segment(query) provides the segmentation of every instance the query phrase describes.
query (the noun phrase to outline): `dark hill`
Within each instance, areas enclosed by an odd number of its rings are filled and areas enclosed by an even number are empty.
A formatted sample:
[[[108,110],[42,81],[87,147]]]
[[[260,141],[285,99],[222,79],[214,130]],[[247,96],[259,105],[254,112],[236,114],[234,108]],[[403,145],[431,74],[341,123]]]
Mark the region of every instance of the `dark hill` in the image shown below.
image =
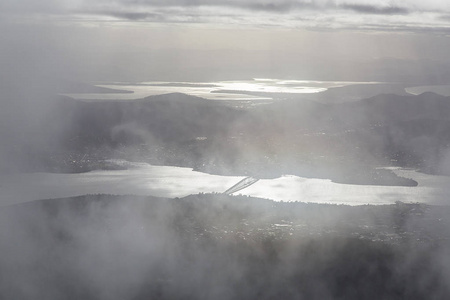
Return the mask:
[[[365,206],[355,207],[298,203],[279,203],[261,199],[206,194],[177,199],[166,199],[150,197],[98,195],[40,201],[0,208],[0,298],[5,299],[230,299],[422,299],[447,299],[450,294],[447,276],[450,266],[447,259],[450,248],[448,244],[449,208],[399,203],[387,206]]]
[[[85,102],[64,98],[45,104],[51,109],[31,127],[30,134],[33,138],[25,139],[27,144],[36,144],[33,137],[38,137],[44,151],[34,151],[32,147],[21,147],[30,151],[18,156],[38,170],[46,169],[54,171],[77,172],[101,168],[101,160],[112,158],[142,161],[157,164],[185,166],[212,173],[256,176],[260,178],[291,174],[309,177],[330,178],[337,182],[365,184],[412,185],[416,183],[397,179],[390,171],[377,171],[376,167],[392,165],[419,168],[435,173],[450,173],[449,169],[437,168],[446,157],[450,143],[447,124],[450,119],[450,99],[433,93],[406,96],[383,94],[363,100],[338,104],[325,104],[304,100],[289,100],[258,106],[244,110],[233,108],[221,102],[175,93],[131,101],[107,101]],[[11,150],[12,153],[21,153],[25,150]]]
[[[155,139],[167,143],[176,143],[191,140],[198,137],[219,136],[227,135],[227,126],[236,120],[241,113],[233,109],[201,98],[180,94],[169,94],[158,96],[154,96],[135,101],[85,102],[76,103],[76,108],[72,108],[73,118],[69,127],[67,136],[78,138],[72,146],[79,147],[95,145],[99,146],[103,143],[110,145],[116,145],[122,143],[144,143],[151,142]]]

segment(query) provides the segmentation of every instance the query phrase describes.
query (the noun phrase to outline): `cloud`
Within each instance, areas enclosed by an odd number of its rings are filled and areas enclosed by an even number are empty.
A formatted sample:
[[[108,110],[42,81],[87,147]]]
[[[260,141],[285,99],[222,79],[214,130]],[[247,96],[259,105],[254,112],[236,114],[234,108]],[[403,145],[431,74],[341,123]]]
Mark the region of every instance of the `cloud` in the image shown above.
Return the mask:
[[[349,28],[376,31],[379,26],[383,31],[385,25],[392,25],[392,31],[403,31],[418,28],[428,30],[433,27],[438,32],[447,31],[449,27],[448,20],[438,16],[445,15],[450,15],[450,4],[444,1],[432,0],[426,2],[417,0],[406,1],[366,0],[280,0],[276,1],[262,0],[168,0],[164,1],[148,0],[99,0],[95,1],[81,0],[43,0],[38,2],[30,0],[13,0],[0,3],[0,17],[11,14],[16,16],[38,14],[46,16],[48,21],[53,15],[64,16],[63,21],[81,19],[87,15],[90,22],[102,21],[131,21],[162,23],[201,23],[226,25],[257,26],[269,26],[313,29],[318,30],[339,29],[343,30]]]
[[[443,21],[450,22],[450,14],[447,14],[439,16],[439,19]]]
[[[270,12],[277,11],[284,12],[301,9],[332,10],[341,8],[354,10],[363,13],[377,13],[388,14],[405,13],[409,11],[425,11],[450,10],[450,5],[444,1],[438,0],[422,1],[416,0],[404,1],[364,0],[282,0],[275,1],[263,0],[168,0],[164,1],[150,0],[101,0],[94,2],[85,0],[82,6],[113,5],[132,8],[133,7],[225,7],[239,9],[261,10]]]
[[[346,9],[365,14],[372,14],[393,15],[404,15],[409,13],[409,10],[405,8],[393,6],[389,6],[385,7],[370,5],[343,4],[345,5],[339,6],[345,9]]]
[[[103,16],[108,16],[120,19],[130,20],[133,21],[141,21],[143,20],[148,21],[161,22],[165,22],[166,19],[164,15],[160,13],[146,12],[121,11],[113,11],[108,10],[104,11],[98,11],[91,13],[87,12],[83,12],[83,13]]]

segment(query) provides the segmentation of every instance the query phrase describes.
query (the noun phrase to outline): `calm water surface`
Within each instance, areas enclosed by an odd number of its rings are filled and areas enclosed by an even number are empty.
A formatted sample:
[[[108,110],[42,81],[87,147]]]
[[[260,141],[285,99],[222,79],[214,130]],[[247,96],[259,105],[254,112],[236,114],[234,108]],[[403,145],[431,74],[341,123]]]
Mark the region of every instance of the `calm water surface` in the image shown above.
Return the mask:
[[[97,86],[121,90],[131,91],[134,93],[110,93],[88,94],[67,94],[67,95],[79,100],[128,100],[145,98],[145,97],[170,93],[182,93],[200,97],[211,100],[224,100],[228,101],[235,100],[273,100],[273,94],[295,94],[316,93],[324,91],[330,88],[362,83],[362,82],[322,81],[288,80],[270,79],[255,79],[251,80],[222,81],[214,82],[151,82],[129,83],[99,83]],[[250,95],[245,93],[258,93],[258,95]]]
[[[243,178],[236,176],[219,176],[194,171],[189,168],[185,168],[165,166],[154,166],[146,164],[139,164],[128,170],[99,171],[77,174],[36,173],[18,174],[2,178],[0,182],[0,205],[4,205],[40,199],[65,197],[81,195],[102,193],[124,195],[149,195],[165,197],[181,197],[202,192],[223,192]],[[314,179],[295,176],[285,176],[275,179],[261,180],[246,189],[236,192],[245,195],[272,199],[278,201],[294,201],[356,205],[371,204],[391,204],[398,200],[405,202],[419,202],[438,205],[447,205],[450,200],[450,177],[444,176],[436,176],[419,173],[415,171],[398,169],[394,171],[402,176],[412,178],[419,182],[419,187],[396,187],[338,184],[325,179]]]
[[[243,178],[235,176],[218,176],[193,171],[192,169],[166,166],[153,166],[146,164],[137,164],[129,170],[97,171],[79,174],[61,174],[43,173],[21,174],[0,178],[0,205],[43,199],[102,193],[124,195],[129,194],[168,197],[181,197],[202,192],[223,192]],[[358,205],[365,204],[390,204],[396,201],[411,202],[418,202],[441,205],[447,205],[450,201],[450,177],[428,175],[409,170],[396,169],[398,175],[414,179],[419,183],[419,187],[398,187],[351,185],[334,183],[329,180],[305,178],[294,176],[286,176],[269,180],[261,180],[244,190],[237,192],[246,195],[272,199],[278,201],[294,201]],[[332,87],[344,86],[359,83],[353,82],[335,82],[266,79],[255,79],[244,81],[229,81],[194,83],[170,82],[114,83],[98,85],[110,88],[134,91],[134,93],[122,94],[118,93],[104,94],[70,94],[73,98],[82,99],[111,100],[137,99],[149,96],[175,92],[179,92],[214,100],[272,100],[271,93],[286,93],[295,94],[320,92]],[[408,93],[420,93],[426,91],[443,92],[448,90],[450,96],[450,86],[408,88]],[[261,96],[242,94],[238,92],[259,92]]]

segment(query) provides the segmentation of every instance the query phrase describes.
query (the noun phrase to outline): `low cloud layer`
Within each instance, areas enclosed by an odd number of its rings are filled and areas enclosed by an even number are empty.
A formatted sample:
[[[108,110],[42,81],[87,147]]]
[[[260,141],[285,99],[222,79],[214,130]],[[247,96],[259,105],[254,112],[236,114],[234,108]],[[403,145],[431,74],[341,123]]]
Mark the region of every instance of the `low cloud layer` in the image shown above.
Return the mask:
[[[409,12],[410,11],[406,8],[395,6],[376,6],[372,5],[350,4],[346,4],[342,6],[342,8],[351,10],[359,13],[366,14],[371,14],[392,15],[399,15],[408,14]]]
[[[278,1],[252,0],[239,1],[233,0],[173,0],[165,1],[143,0],[101,0],[97,1],[69,0],[58,1],[50,0],[40,1],[37,5],[35,1],[26,0],[6,1],[0,5],[1,17],[14,17],[27,15],[65,16],[65,20],[84,20],[88,18],[90,22],[101,21],[134,21],[164,23],[196,23],[246,25],[315,28],[328,28],[377,30],[378,26],[372,24],[391,24],[393,31],[409,28],[413,31],[417,28],[426,28],[431,26],[445,32],[449,29],[448,19],[441,17],[450,14],[450,4],[445,1],[395,1],[372,0],[344,1],[333,0],[329,1],[321,0],[282,0]]]

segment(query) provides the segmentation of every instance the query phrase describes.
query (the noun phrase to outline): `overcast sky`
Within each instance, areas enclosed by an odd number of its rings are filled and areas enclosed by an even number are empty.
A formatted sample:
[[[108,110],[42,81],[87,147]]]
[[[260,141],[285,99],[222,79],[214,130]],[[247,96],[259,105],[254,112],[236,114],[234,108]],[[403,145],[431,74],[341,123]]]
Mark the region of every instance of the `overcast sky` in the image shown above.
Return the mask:
[[[382,30],[404,30],[411,31],[434,30],[448,32],[450,9],[450,2],[445,0],[396,0],[286,0],[269,1],[265,0],[166,0],[162,1],[148,0],[45,0],[38,1],[30,0],[5,0],[0,3],[0,9],[3,17],[21,18],[25,17],[38,18],[60,17],[69,20],[111,21],[116,20],[140,21],[160,23],[193,23],[226,24],[287,27],[320,28],[347,28],[353,26],[361,29]]]
[[[16,74],[20,78],[43,78],[64,77],[85,80],[197,80],[264,76],[306,79],[426,81],[440,83],[450,79],[446,65],[450,60],[450,0],[409,1],[355,0],[280,0],[276,1],[260,0],[73,0],[2,0],[0,4],[1,43],[0,48],[1,78],[6,79]]]

